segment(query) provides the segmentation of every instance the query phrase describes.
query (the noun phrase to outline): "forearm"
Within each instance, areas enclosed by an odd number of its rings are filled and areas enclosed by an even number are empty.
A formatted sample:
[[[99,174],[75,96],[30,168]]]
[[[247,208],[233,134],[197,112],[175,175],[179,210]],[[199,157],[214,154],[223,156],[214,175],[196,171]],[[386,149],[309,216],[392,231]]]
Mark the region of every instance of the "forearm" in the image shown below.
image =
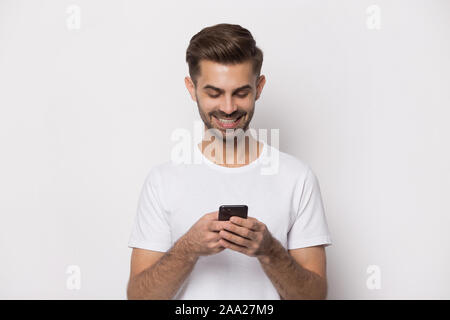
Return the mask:
[[[257,257],[262,266],[264,271],[267,275],[275,287],[282,298],[288,300],[313,299],[325,299],[327,292],[327,285],[326,280],[321,277],[317,274],[304,268],[296,262],[278,240],[274,239],[274,244],[270,253],[266,256],[262,257]]]
[[[191,254],[186,245],[184,238],[182,237],[152,266],[130,279],[128,286],[127,293],[128,299],[138,299],[167,300],[172,299],[185,280],[192,271],[198,259],[198,257]]]

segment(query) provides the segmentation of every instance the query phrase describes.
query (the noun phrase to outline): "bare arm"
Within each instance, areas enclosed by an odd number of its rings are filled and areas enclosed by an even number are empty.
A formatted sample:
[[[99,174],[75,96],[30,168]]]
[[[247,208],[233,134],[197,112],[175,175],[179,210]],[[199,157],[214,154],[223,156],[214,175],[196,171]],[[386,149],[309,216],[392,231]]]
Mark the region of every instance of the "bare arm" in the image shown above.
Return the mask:
[[[185,280],[192,271],[199,257],[192,253],[188,248],[185,238],[181,237],[157,262],[135,275],[131,275],[128,285],[127,294],[128,299],[141,299],[164,300],[168,300],[172,299]]]
[[[181,286],[193,269],[199,257],[207,255],[217,254],[225,249],[219,242],[220,239],[219,232],[222,228],[223,221],[218,221],[218,210],[204,215],[192,226],[186,234],[179,238],[171,248],[165,253],[154,251],[147,251],[147,254],[141,254],[141,258],[132,257],[130,279],[128,284],[127,293],[128,299],[138,299],[169,300],[173,298]]]
[[[297,260],[305,260],[308,256],[310,265],[310,269],[317,268],[317,272],[311,271],[300,265],[284,248],[279,241],[275,240],[269,255],[262,257],[258,257],[263,269],[279,293],[282,299],[290,300],[305,299],[325,299],[327,294],[327,283],[325,273],[325,255],[323,246],[317,247],[305,248],[293,250],[297,256]]]

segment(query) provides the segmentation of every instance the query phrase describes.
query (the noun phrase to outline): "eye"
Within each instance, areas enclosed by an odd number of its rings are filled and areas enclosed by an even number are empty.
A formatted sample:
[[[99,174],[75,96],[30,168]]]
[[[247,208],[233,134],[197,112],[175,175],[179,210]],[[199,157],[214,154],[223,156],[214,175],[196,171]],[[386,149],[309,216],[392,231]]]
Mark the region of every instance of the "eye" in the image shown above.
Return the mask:
[[[212,98],[216,98],[219,97],[220,94],[212,95],[213,94],[208,94],[208,96]]]
[[[236,95],[241,98],[243,98],[247,96],[248,94],[248,92],[246,92],[244,93]]]

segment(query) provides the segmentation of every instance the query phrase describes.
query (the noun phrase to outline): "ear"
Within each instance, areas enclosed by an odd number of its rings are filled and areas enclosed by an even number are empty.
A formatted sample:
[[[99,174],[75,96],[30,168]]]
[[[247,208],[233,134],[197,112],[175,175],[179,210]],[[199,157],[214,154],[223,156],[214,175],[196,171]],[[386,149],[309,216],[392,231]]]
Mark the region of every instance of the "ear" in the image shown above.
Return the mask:
[[[185,80],[185,84],[190,94],[193,101],[197,102],[195,90],[195,86],[191,78],[187,76],[186,76],[184,80]]]
[[[260,75],[259,79],[258,77],[257,88],[257,92],[255,100],[258,100],[260,96],[266,81],[265,82],[265,77],[264,75]]]

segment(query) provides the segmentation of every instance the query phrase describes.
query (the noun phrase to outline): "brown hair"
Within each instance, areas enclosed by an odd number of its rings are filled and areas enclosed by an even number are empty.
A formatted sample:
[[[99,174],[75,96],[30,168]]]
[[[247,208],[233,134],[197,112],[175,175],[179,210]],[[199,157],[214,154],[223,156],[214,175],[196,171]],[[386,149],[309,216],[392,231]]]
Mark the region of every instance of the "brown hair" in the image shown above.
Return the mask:
[[[200,73],[200,66],[199,64],[202,59],[225,64],[232,64],[241,63],[247,61],[252,61],[254,73],[259,77],[263,60],[263,52],[256,46],[256,42],[250,32],[239,25],[222,23],[210,27],[206,27],[192,37],[186,52],[186,61],[189,67],[189,74],[195,85],[197,84],[196,78]]]

